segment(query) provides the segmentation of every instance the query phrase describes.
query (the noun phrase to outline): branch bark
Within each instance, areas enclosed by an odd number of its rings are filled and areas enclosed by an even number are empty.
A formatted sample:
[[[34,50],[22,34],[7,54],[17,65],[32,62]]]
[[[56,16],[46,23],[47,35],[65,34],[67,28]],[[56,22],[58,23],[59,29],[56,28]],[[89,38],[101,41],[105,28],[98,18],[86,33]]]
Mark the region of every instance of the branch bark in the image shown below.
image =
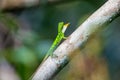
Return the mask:
[[[67,40],[66,40],[55,50],[53,54],[56,56],[50,57],[43,63],[42,63],[35,73],[32,79],[33,80],[48,80],[52,78],[55,74],[58,71],[63,68],[64,65],[69,62],[71,58],[69,57],[74,54],[74,51],[78,49],[86,43],[89,38],[90,38],[93,33],[100,29],[104,29],[103,26],[107,27],[107,25],[111,23],[115,18],[119,16],[120,12],[120,0],[108,0],[105,4],[94,13],[81,25],[69,36]]]

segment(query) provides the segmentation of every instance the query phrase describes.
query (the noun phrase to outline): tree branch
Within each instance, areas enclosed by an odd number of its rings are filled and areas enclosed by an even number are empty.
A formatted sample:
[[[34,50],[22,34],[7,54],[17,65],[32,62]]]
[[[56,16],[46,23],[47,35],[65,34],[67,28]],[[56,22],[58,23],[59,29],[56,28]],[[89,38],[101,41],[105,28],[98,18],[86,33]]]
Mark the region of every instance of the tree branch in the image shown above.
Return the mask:
[[[54,52],[55,55],[57,55],[53,57],[49,57],[44,63],[42,63],[35,73],[32,79],[33,80],[48,80],[52,78],[58,70],[60,70],[62,66],[69,62],[70,60],[70,56],[74,54],[74,51],[78,49],[86,43],[86,41],[90,38],[93,33],[100,29],[103,29],[103,26],[107,27],[107,25],[111,23],[118,15],[119,17],[120,9],[120,0],[108,0],[104,5],[89,17],[83,24],[79,26],[79,28],[72,33],[68,38],[68,39],[63,42]]]

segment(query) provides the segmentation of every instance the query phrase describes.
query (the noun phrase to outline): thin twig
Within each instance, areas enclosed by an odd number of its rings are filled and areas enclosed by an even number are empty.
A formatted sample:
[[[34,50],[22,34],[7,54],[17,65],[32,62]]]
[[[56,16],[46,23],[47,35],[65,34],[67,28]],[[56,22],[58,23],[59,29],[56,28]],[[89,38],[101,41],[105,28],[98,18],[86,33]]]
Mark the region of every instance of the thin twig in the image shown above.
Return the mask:
[[[32,7],[39,6],[48,5],[46,6],[52,5],[56,5],[61,3],[70,2],[74,0],[0,0],[0,10],[6,10],[7,8],[7,10],[11,9],[22,8],[27,8]],[[79,0],[75,0],[73,1],[77,1]]]
[[[39,4],[39,0],[0,0],[0,10],[8,9],[19,8],[27,7],[36,6]]]

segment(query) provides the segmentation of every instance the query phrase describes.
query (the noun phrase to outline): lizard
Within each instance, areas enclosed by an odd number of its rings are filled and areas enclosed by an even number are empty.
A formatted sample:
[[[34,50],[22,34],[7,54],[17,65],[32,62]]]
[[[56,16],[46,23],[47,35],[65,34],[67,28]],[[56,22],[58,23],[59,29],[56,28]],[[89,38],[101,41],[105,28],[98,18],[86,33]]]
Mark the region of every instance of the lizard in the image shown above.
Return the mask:
[[[45,56],[43,60],[44,62],[49,56],[53,56],[53,52],[59,44],[60,43],[62,39],[66,39],[66,37],[64,35],[65,32],[70,23],[63,24],[65,23],[63,22],[59,22],[58,25],[58,33],[53,43]]]

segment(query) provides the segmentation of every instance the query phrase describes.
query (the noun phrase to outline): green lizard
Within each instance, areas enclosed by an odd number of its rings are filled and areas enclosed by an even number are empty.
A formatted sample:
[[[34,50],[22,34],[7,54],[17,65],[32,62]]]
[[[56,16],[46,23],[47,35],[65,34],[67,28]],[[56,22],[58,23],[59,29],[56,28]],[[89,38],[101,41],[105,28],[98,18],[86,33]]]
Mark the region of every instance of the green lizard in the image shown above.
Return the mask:
[[[58,34],[55,40],[50,48],[47,53],[43,60],[43,61],[47,59],[49,56],[53,56],[53,52],[61,41],[62,39],[66,39],[66,36],[65,38],[64,34],[66,30],[69,25],[69,23],[65,24],[63,23],[65,22],[59,22],[58,27]]]
[[[65,22],[59,22],[58,27],[58,32],[57,36],[54,41],[52,45],[48,51],[46,55],[41,63],[43,63],[49,56],[53,56],[53,52],[61,41],[62,39],[66,39],[66,36],[65,38],[64,34],[66,30],[69,25],[69,23],[65,24],[63,23]],[[31,79],[30,78],[30,80],[31,80]]]

